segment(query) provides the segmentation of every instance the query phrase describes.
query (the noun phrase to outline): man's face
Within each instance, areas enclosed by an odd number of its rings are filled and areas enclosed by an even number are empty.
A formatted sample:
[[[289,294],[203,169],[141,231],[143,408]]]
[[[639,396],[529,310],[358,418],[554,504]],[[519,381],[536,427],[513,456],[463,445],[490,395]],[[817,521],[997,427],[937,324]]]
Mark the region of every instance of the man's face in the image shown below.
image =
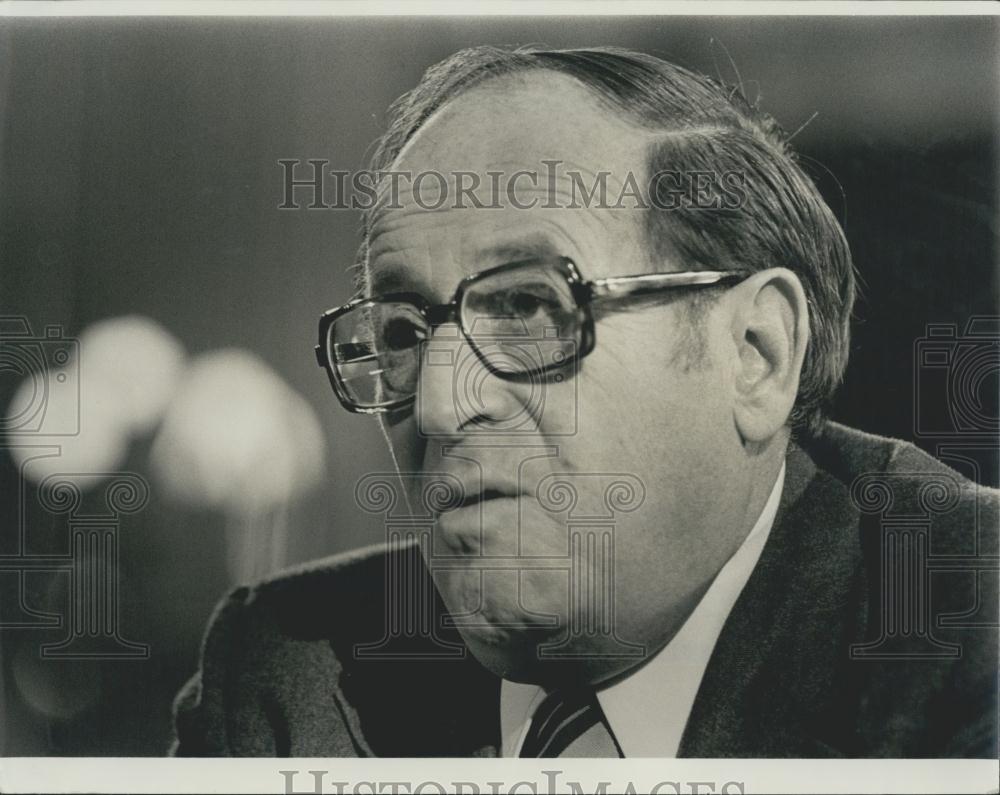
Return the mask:
[[[596,682],[632,666],[667,642],[745,533],[746,477],[741,470],[731,408],[731,368],[719,363],[732,342],[716,308],[710,310],[696,331],[681,300],[624,302],[594,308],[596,347],[574,369],[526,380],[505,380],[487,371],[451,323],[438,328],[426,348],[414,410],[385,416],[385,429],[412,502],[420,504],[422,487],[435,472],[460,482],[466,498],[459,507],[438,513],[428,562],[436,583],[473,653],[494,672],[517,680],[540,681],[569,666],[583,678]],[[604,110],[590,92],[569,77],[542,72],[480,86],[450,103],[423,126],[394,163],[394,171],[438,171],[449,181],[449,199],[440,210],[423,210],[405,181],[397,204],[376,214],[370,241],[369,278],[371,293],[415,291],[435,305],[448,302],[463,277],[509,262],[554,255],[572,258],[585,280],[684,268],[684,263],[651,261],[641,208],[569,207],[574,169],[587,182],[606,171],[611,205],[631,172],[642,185],[649,135]],[[536,185],[522,177],[515,197],[520,206],[536,200],[533,209],[518,209],[505,193],[492,194],[490,171],[510,176],[521,169],[540,174]],[[501,208],[455,207],[456,172],[479,175],[481,201]],[[548,181],[545,160],[561,161],[554,187]],[[432,202],[440,185],[426,178],[424,204]]]

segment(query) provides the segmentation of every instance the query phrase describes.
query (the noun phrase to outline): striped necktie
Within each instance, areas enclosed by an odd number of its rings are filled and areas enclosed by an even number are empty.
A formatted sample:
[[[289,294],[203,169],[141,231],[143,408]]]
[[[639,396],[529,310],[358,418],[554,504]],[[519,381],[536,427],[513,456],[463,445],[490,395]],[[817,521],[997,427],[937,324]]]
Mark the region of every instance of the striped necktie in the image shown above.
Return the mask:
[[[564,757],[591,758],[623,757],[593,691],[589,689],[572,691],[552,691],[535,711],[528,731],[519,753],[519,757],[547,758]]]

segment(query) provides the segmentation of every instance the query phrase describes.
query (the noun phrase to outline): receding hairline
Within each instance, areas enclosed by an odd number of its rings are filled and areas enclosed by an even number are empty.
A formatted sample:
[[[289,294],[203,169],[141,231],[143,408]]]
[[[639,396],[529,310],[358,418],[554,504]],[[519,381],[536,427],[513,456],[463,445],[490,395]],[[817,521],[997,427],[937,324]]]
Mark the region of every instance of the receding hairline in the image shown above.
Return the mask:
[[[492,74],[486,74],[472,84],[460,88],[437,107],[415,127],[385,169],[394,170],[407,155],[419,137],[434,125],[442,123],[442,117],[455,111],[455,106],[480,94],[503,96],[519,90],[534,90],[545,86],[537,83],[538,79],[546,77],[554,81],[564,81],[576,87],[593,101],[594,110],[600,112],[606,120],[637,136],[639,148],[656,142],[661,136],[683,134],[688,128],[681,124],[675,129],[667,129],[650,121],[638,112],[622,115],[624,108],[597,88],[577,76],[544,63],[522,66],[513,71],[503,71]],[[643,150],[640,154],[648,159],[648,152]]]
[[[424,132],[435,133],[427,128],[440,122],[442,115],[455,110],[454,106],[479,94],[509,95],[512,91],[537,89],[545,86],[538,83],[539,78],[567,81],[592,100],[592,108],[607,120],[636,136],[635,161],[628,169],[640,178],[640,186],[644,193],[659,145],[670,139],[702,134],[709,135],[725,131],[725,126],[710,123],[688,124],[679,116],[671,127],[650,119],[639,110],[623,114],[623,106],[598,87],[573,74],[546,63],[537,63],[514,67],[510,70],[484,74],[469,85],[460,87],[414,128],[410,136],[400,148],[386,170],[393,171],[398,169]],[[650,227],[644,218],[636,216],[636,234],[643,239],[648,257],[646,266],[656,269],[660,260],[678,261],[680,255],[672,245]],[[379,210],[377,206],[369,211],[369,226],[364,230],[368,244],[375,238],[371,234],[378,225]],[[371,274],[360,273],[359,287],[366,283]],[[359,262],[361,272],[368,270],[368,262]]]

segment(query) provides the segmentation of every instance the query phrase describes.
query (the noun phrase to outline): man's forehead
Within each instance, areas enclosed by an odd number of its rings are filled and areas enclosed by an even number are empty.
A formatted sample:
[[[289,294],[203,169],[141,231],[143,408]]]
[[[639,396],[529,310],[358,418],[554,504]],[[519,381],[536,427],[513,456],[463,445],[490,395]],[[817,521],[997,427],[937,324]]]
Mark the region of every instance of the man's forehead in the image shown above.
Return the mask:
[[[649,133],[610,114],[587,88],[570,77],[541,71],[515,80],[500,79],[465,93],[436,113],[419,131],[399,155],[380,184],[379,202],[369,215],[369,263],[378,282],[392,282],[396,271],[450,271],[449,263],[479,269],[506,262],[558,254],[586,260],[597,252],[593,242],[599,238],[620,248],[622,241],[635,237],[639,222],[633,205],[610,207],[623,192],[630,173],[641,185]],[[596,185],[607,195],[607,202],[592,195]]]
[[[650,134],[609,111],[591,90],[575,79],[555,72],[539,71],[491,79],[448,102],[425,122],[396,158],[393,170],[454,172],[468,171],[481,173],[519,161],[531,165],[547,160],[573,161],[583,168],[614,172],[642,166],[640,155]]]
[[[383,173],[378,188],[378,200],[368,216],[373,236],[392,230],[404,219],[413,214],[444,213],[455,210],[485,210],[499,222],[500,211],[511,210],[521,211],[538,210],[608,209],[625,192],[630,176],[634,184],[640,184],[641,170],[606,167],[597,169],[573,159],[558,158],[533,160],[526,154],[518,159],[505,159],[487,163],[478,169],[394,169]],[[481,225],[488,222],[480,217],[477,222]],[[615,209],[629,209],[624,205]]]

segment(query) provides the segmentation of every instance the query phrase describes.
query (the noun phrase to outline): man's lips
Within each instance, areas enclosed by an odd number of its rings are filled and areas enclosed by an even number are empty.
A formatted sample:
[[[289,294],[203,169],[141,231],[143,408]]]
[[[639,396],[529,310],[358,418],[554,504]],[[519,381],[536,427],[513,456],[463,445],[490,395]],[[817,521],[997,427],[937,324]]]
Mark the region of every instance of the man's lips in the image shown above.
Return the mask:
[[[445,513],[471,507],[498,500],[509,499],[515,499],[520,496],[517,492],[497,487],[489,487],[473,492],[467,492],[464,498],[452,506],[447,507],[443,513]]]

